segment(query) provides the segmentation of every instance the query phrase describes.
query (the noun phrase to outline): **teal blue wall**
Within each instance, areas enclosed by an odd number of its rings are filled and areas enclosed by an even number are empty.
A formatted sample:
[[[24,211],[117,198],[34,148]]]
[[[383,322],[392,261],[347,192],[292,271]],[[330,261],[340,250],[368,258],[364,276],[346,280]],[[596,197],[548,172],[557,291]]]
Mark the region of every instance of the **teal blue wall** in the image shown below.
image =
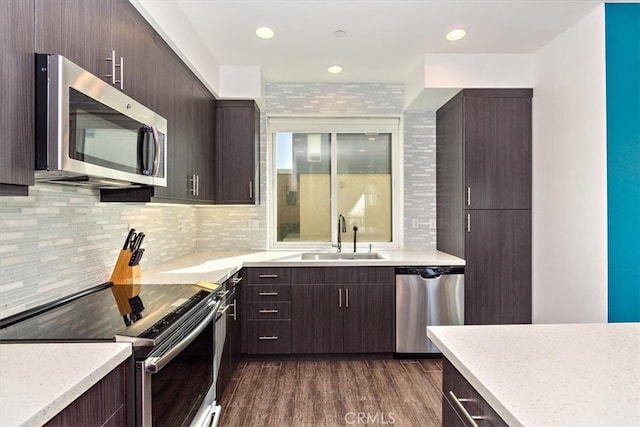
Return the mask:
[[[607,175],[608,207],[608,316],[610,322],[640,321],[640,3],[605,4],[606,95],[607,105]]]

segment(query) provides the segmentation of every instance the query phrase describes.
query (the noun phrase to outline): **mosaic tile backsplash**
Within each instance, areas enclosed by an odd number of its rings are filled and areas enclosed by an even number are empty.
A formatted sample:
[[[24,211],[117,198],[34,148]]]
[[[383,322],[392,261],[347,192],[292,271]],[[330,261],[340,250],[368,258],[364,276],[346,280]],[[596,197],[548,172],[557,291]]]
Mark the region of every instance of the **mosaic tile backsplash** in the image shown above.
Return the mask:
[[[298,83],[294,84],[267,84],[265,106],[262,112],[260,159],[261,183],[261,204],[256,206],[199,206],[183,205],[100,203],[97,190],[57,185],[39,184],[31,188],[29,197],[0,197],[0,319],[64,296],[103,283],[109,279],[114,262],[130,226],[146,233],[145,254],[141,264],[142,270],[196,250],[263,250],[267,248],[267,219],[269,191],[266,187],[266,115],[271,114],[395,114],[404,116],[404,248],[409,249],[434,249],[436,244],[435,223],[435,113],[403,113],[403,86],[395,84],[337,84]]]

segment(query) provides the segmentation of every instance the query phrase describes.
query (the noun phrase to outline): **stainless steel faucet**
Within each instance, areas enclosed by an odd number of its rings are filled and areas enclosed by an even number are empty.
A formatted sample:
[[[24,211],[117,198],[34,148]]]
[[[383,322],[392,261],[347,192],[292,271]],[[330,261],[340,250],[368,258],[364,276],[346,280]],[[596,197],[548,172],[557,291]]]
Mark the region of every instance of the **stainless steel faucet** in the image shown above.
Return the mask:
[[[345,233],[346,231],[346,221],[343,215],[339,213],[338,218],[338,223],[337,244],[337,252],[340,253],[342,244],[341,241],[341,233]]]

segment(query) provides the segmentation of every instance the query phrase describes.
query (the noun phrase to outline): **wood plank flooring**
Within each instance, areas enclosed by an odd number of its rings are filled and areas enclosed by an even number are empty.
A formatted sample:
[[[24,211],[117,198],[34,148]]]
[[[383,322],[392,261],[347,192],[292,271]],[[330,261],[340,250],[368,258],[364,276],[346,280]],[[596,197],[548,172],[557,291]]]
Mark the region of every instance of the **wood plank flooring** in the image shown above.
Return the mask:
[[[378,425],[429,427],[441,425],[441,395],[442,367],[440,358],[420,360],[307,361],[260,362],[254,361],[241,362],[219,402],[222,406],[221,427],[239,426],[244,427],[276,426],[280,427]]]

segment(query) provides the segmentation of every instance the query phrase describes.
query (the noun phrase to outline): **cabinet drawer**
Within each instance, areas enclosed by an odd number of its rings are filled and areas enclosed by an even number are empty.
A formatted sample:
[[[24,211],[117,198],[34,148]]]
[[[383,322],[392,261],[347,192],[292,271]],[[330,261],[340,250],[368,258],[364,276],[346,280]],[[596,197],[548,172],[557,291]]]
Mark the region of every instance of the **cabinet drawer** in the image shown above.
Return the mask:
[[[291,285],[255,285],[246,287],[247,295],[247,301],[263,302],[268,301],[268,302],[279,301],[291,301]]]
[[[247,268],[246,275],[248,284],[290,284],[290,268],[275,268],[261,267],[259,268]]]
[[[291,302],[272,302],[266,301],[264,302],[251,302],[247,303],[247,319],[289,319],[291,310]]]
[[[247,320],[247,354],[291,354],[291,320]]]
[[[468,418],[472,417],[480,417],[483,426],[500,427],[508,426],[504,421],[482,397],[477,391],[447,359],[443,357],[442,412],[442,424],[452,426],[461,425],[465,426],[472,425]]]

